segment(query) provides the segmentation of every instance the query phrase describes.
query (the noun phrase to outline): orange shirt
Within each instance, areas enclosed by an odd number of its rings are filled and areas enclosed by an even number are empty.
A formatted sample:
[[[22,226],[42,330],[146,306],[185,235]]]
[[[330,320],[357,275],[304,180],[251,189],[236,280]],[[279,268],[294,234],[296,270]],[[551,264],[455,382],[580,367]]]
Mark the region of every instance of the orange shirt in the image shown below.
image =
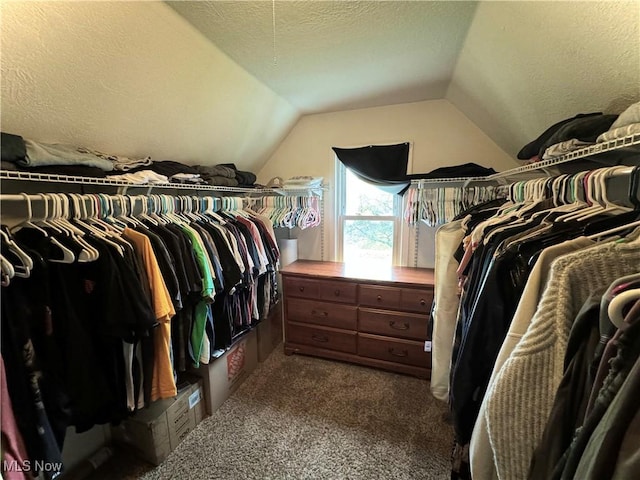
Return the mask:
[[[136,250],[140,252],[149,281],[154,312],[159,325],[154,331],[154,362],[151,397],[151,401],[176,396],[177,392],[174,378],[170,352],[171,342],[171,319],[176,313],[169,293],[163,278],[149,239],[143,234],[129,228],[125,228],[123,235],[131,242]]]

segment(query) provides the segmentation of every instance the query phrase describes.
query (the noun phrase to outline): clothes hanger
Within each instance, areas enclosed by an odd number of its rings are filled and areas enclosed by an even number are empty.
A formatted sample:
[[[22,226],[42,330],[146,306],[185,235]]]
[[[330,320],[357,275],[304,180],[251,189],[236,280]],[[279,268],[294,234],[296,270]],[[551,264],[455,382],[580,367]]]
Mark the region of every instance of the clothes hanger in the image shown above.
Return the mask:
[[[75,260],[75,256],[74,252],[61,243],[59,239],[52,235],[45,229],[33,222],[32,211],[32,206],[30,198],[27,194],[21,193],[21,195],[25,198],[27,205],[27,220],[15,228],[21,227],[32,228],[42,234],[44,237],[49,239],[50,244],[54,246],[61,255],[61,258],[49,258],[48,261],[60,263],[73,263]],[[37,222],[51,229],[55,233],[62,234],[62,230],[54,226],[47,223],[49,216],[49,208],[48,197],[44,194],[37,194],[42,200],[44,207],[44,212],[43,219]]]
[[[152,196],[140,196],[142,203],[142,208],[141,212],[137,216],[142,220],[148,222],[155,226],[159,226],[159,222],[156,218],[152,218],[151,214],[152,210],[151,206],[153,201]]]
[[[520,209],[516,210],[508,222],[504,222],[495,228],[491,230],[488,234],[484,235],[482,240],[486,246],[495,236],[514,227],[523,227],[529,224],[533,227],[538,226],[538,221],[530,215],[533,209],[540,207],[545,199],[545,191],[546,179],[536,179],[528,182],[521,182],[523,191],[523,197],[525,201]]]
[[[61,263],[70,264],[76,262],[76,253],[62,243],[59,239],[52,235],[51,238],[51,243],[59,248],[62,253],[62,258],[58,259],[50,258],[49,261],[56,263]],[[49,198],[46,194],[42,194],[45,211],[44,212],[44,223],[50,225],[59,232],[59,234],[64,235],[64,231],[55,226],[55,222],[50,221],[48,205],[49,205]],[[54,209],[54,202],[52,198],[52,213],[55,214]]]
[[[0,285],[5,287],[10,285],[10,281],[15,275],[15,271],[12,264],[7,260],[4,256],[0,255]]]
[[[87,198],[77,194],[70,194],[74,204],[73,223],[81,229],[84,227],[83,233],[79,237],[85,248],[79,257],[79,262],[84,263],[98,260],[100,256],[99,250],[85,237],[87,231],[89,235],[93,235],[106,241],[106,236],[103,231],[90,224],[86,219],[88,218],[87,209],[85,202],[86,199],[89,204],[93,206],[93,198]]]
[[[81,237],[86,245],[86,248],[90,254],[90,258],[83,257],[83,261],[96,261],[100,256],[99,251],[92,243],[85,239],[85,234],[98,238],[109,244],[108,237],[112,237],[111,232],[105,227],[99,228],[100,224],[94,221],[98,216],[97,211],[98,198],[93,194],[82,195],[78,194],[70,194],[74,203],[74,208],[73,223],[85,231]],[[90,215],[86,204],[91,205],[92,214]]]
[[[25,200],[27,207],[27,220],[17,225],[10,230],[13,231],[20,228],[31,228],[36,230],[40,232],[44,237],[50,237],[47,231],[33,223],[32,220],[33,217],[32,212],[32,206],[30,198],[26,193],[19,193]],[[45,215],[46,217],[47,207],[45,202]]]
[[[127,196],[119,194],[115,197],[119,200],[121,208],[119,214],[115,217],[127,226],[140,227],[147,229],[149,228],[146,225],[133,216],[134,204],[131,196]]]
[[[168,195],[151,195],[151,201],[152,211],[150,214],[158,223],[160,225],[166,225],[173,222],[167,218],[167,213],[169,210],[171,205],[175,205],[175,198]]]
[[[523,206],[517,210],[516,215],[517,218],[524,218],[532,210],[538,207],[546,198],[544,194],[544,187],[546,183],[546,179],[536,179],[524,183],[523,187],[525,191],[524,193],[525,201]]]
[[[190,198],[192,206],[192,215],[194,215],[198,222],[202,224],[209,224],[212,220],[204,215],[203,214],[204,209],[203,204],[204,206],[203,200],[205,199],[195,196],[191,196]]]
[[[108,205],[101,199],[100,194],[93,194],[89,196],[93,201],[89,204],[93,207],[91,213],[86,217],[88,221],[90,221],[95,234],[101,241],[114,248],[119,255],[123,257],[125,256],[125,252],[123,244],[132,248],[129,242],[121,235],[116,233],[111,229],[110,225],[106,224],[106,230],[98,228],[99,225],[104,225],[105,222],[100,218],[103,215],[108,215],[108,211],[106,211]]]
[[[5,227],[0,230],[1,242],[6,249],[4,252],[4,258],[12,265],[14,276],[25,278],[29,277],[34,264],[32,258],[10,237],[9,232],[4,230]],[[7,255],[11,255],[15,258],[16,262],[11,262]]]
[[[584,191],[586,200],[589,206],[559,219],[561,221],[567,222],[584,220],[598,214],[604,210],[603,205],[602,183],[600,180],[605,173],[605,169],[598,169],[589,172],[585,177],[584,185],[585,187]]]
[[[101,207],[100,210],[100,214],[90,218],[91,223],[101,229],[105,235],[109,236],[120,235],[123,231],[116,228],[111,220],[111,214],[113,210],[113,206],[108,196],[99,192],[95,196]]]
[[[160,195],[162,196],[156,197],[161,204],[161,210],[160,208],[159,219],[163,220],[163,225],[172,224],[181,225],[181,226],[185,224],[185,220],[180,218],[175,214],[177,199],[174,197],[164,195]]]
[[[183,196],[184,200],[187,207],[187,216],[194,222],[201,222],[202,220],[197,211],[197,197],[190,196]]]
[[[559,213],[561,214],[553,219],[554,224],[558,225],[564,222],[565,219],[569,220],[590,206],[587,202],[587,195],[585,187],[585,178],[589,172],[581,172],[571,175],[560,176],[561,185],[559,191],[554,194],[554,204],[557,206],[549,210],[549,213]]]
[[[100,223],[96,221],[99,216],[99,209],[100,201],[96,194],[89,194],[80,198],[81,200],[76,220],[74,221],[86,228],[89,235],[96,238],[108,245],[114,247],[119,254],[123,255],[124,251],[120,245],[114,240],[120,238],[112,233],[113,232]],[[89,242],[85,241],[89,248],[88,249],[92,255],[92,258],[87,258],[86,261],[93,261],[98,259],[100,255],[99,250]],[[91,206],[91,212],[90,214],[86,206],[87,204]],[[104,228],[99,228],[101,226]]]
[[[15,270],[12,264],[4,257],[5,256],[0,254],[0,265],[2,273],[6,276],[8,280],[14,277],[15,275]],[[7,282],[7,284],[5,286],[9,284]]]
[[[640,299],[640,289],[631,289],[617,294],[610,302],[607,311],[609,318],[614,325],[619,328],[623,325],[627,307],[632,303]]]
[[[220,225],[226,225],[226,220],[220,215],[218,213],[219,210],[222,210],[223,206],[223,202],[224,198],[212,198],[212,203],[211,208],[207,210],[207,214],[219,222]],[[218,204],[216,207],[216,202]]]
[[[598,209],[597,202],[594,197],[595,192],[594,179],[598,174],[597,170],[585,171],[584,173],[576,174],[575,181],[571,184],[571,188],[573,191],[574,202],[576,209],[568,213],[557,218],[555,222],[568,222],[572,221],[581,214]],[[584,200],[578,195],[578,191],[581,191],[584,197]]]
[[[42,200],[44,204],[45,209],[45,213],[42,219],[36,223],[46,229],[52,230],[54,234],[63,234],[62,229],[55,225],[55,223],[51,222],[51,219],[54,215],[54,211],[55,207],[53,199],[46,194],[42,193],[37,194]],[[49,212],[49,200],[51,200],[51,209]],[[48,214],[51,213],[51,215]]]
[[[178,216],[178,218],[182,219],[183,223],[188,226],[195,222],[194,218],[190,215],[189,208],[189,202],[191,201],[183,196],[179,196],[176,203],[177,209],[174,214]]]
[[[608,199],[607,192],[606,179],[628,168],[617,166],[598,170],[593,178],[596,188],[596,203],[593,208],[583,212],[575,218],[578,221],[583,221],[598,215],[606,214],[609,215],[617,213],[623,213],[632,210],[631,208],[617,205]]]
[[[115,202],[116,200],[121,201],[120,199],[110,195],[105,195],[104,198],[106,203],[108,207],[106,216],[104,220],[109,226],[111,230],[110,229],[109,235],[120,237],[124,229],[128,227],[128,224],[119,219],[116,213]],[[124,207],[121,202],[120,209],[120,214]]]
[[[597,240],[603,237],[609,237],[614,234],[628,230],[633,228],[640,227],[640,220],[623,225],[619,226],[591,235],[587,237],[591,240]]]
[[[69,232],[68,238],[81,248],[76,256],[76,260],[81,263],[85,263],[95,261],[99,256],[99,251],[85,239],[85,231],[76,226],[71,220],[72,217],[79,216],[80,210],[79,204],[71,215],[70,206],[70,201],[77,201],[72,197],[61,194],[53,194],[55,198],[59,201],[59,217],[56,221],[57,225],[61,226]]]

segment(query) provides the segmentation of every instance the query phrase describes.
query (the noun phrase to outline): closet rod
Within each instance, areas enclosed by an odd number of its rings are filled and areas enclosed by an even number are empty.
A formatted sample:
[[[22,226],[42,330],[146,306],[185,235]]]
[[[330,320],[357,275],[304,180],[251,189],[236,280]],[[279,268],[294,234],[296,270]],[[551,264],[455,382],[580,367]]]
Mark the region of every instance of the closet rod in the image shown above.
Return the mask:
[[[22,195],[18,194],[0,194],[0,201],[23,201],[27,200],[34,201],[41,201],[45,199],[41,195],[33,194],[26,194]]]

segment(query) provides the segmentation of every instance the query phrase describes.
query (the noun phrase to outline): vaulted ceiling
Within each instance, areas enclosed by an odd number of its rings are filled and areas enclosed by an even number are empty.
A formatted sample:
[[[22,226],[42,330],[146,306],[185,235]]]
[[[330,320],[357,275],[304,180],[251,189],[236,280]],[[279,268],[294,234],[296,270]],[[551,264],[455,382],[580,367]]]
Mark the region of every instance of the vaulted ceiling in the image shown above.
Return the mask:
[[[166,2],[176,11],[233,60],[304,114],[309,114],[444,98],[453,103],[509,154],[514,155],[521,146],[557,120],[585,111],[619,112],[631,103],[640,100],[640,1],[602,2],[572,2],[344,1],[277,1],[190,1]]]

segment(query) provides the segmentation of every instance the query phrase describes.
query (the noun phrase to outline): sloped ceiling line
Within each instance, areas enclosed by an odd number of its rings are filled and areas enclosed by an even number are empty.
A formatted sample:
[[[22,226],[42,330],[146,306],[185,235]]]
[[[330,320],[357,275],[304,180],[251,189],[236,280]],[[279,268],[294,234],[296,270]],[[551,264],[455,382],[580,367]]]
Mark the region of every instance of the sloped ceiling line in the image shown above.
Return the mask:
[[[445,98],[449,100],[504,150],[514,157],[520,147],[556,121],[586,111],[619,112],[640,97],[640,1],[604,2],[520,1],[516,2],[398,1],[276,1],[277,62],[273,63],[273,3],[262,1],[175,1],[167,3],[206,37],[246,70],[304,114],[321,113]]]

